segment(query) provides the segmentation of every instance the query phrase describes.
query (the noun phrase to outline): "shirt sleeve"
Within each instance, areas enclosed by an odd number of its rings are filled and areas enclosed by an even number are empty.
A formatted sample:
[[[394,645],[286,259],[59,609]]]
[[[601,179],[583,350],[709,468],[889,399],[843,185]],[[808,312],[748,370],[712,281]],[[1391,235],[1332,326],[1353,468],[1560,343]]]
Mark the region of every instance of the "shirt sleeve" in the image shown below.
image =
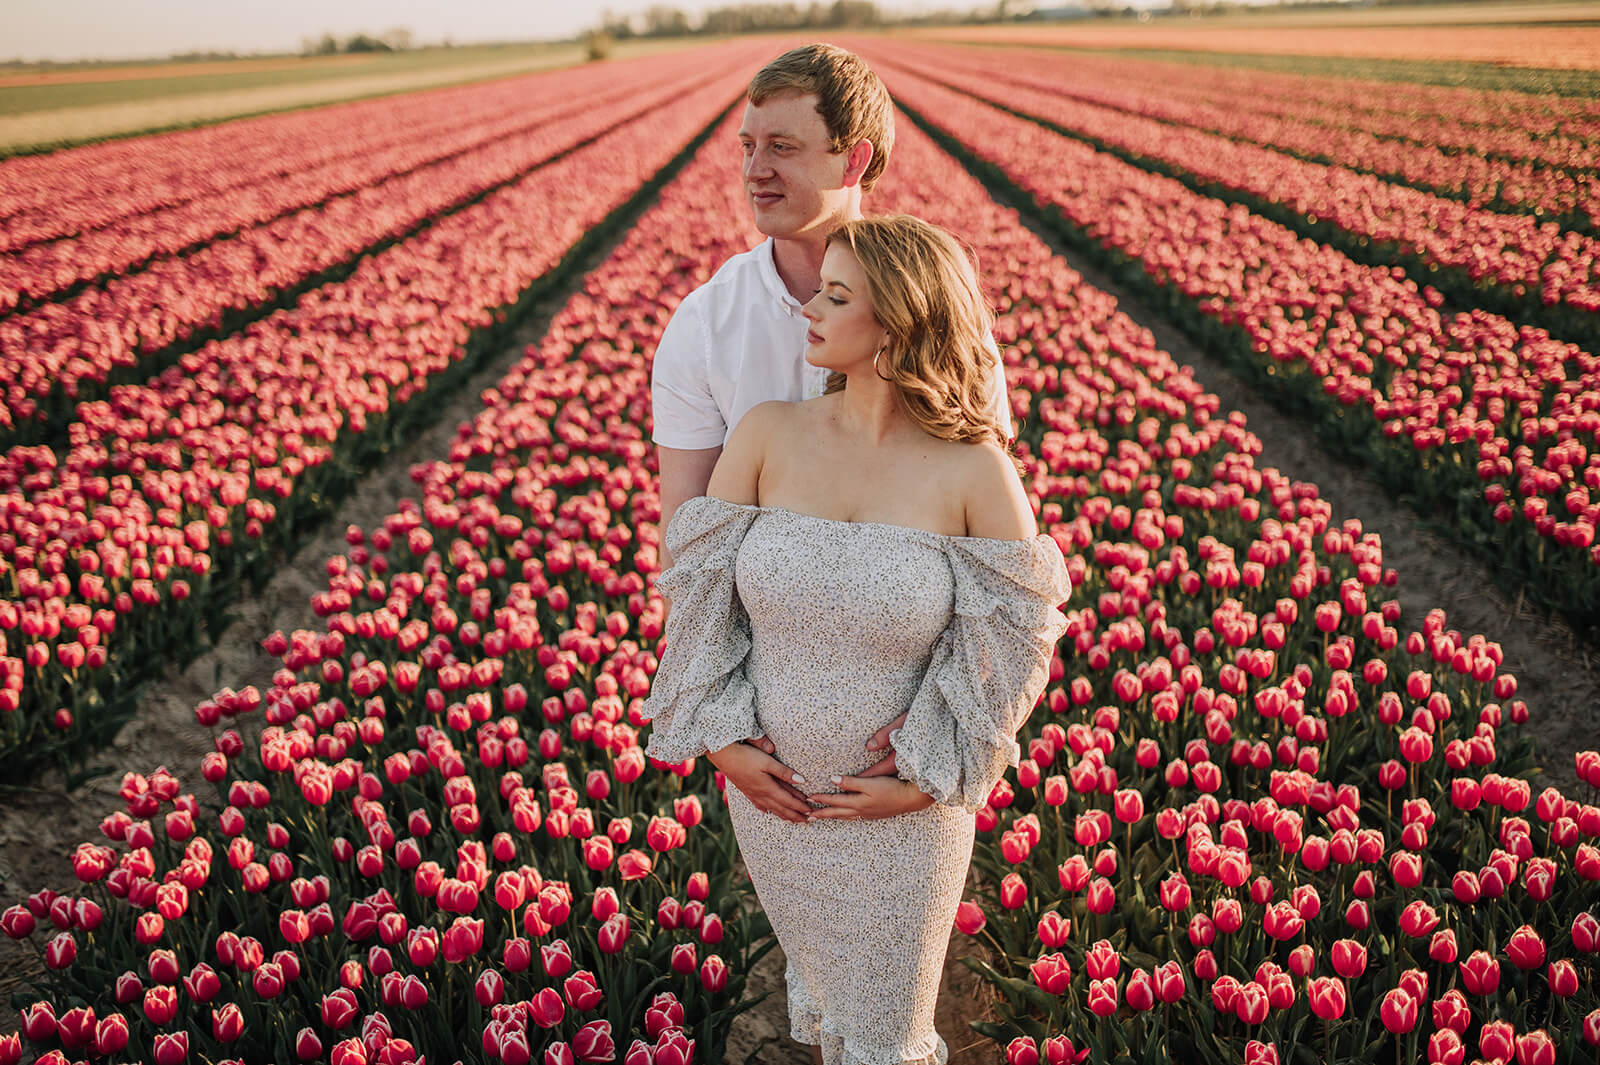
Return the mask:
[[[739,546],[757,510],[702,495],[691,499],[678,509],[665,534],[676,564],[658,577],[656,588],[674,601],[667,619],[665,646],[642,714],[653,722],[645,753],[660,762],[678,763],[763,734],[755,718],[754,691],[743,666],[751,645],[750,623],[735,586],[734,564]]]
[[[1007,438],[1014,438],[1016,434],[1012,419],[1004,363],[993,335],[990,331],[986,336],[986,346],[994,358],[996,367],[995,390],[993,402],[998,423]]]
[[[926,673],[901,726],[891,735],[898,775],[942,803],[974,810],[983,805],[1008,765],[1017,765],[1021,752],[1014,736],[1033,710],[1046,684],[1055,644],[1067,627],[1061,608],[1071,588],[1059,547],[1046,535],[1026,541],[963,540],[948,550],[956,587],[952,620],[935,644]]]
[[[675,311],[666,326],[654,356],[651,381],[653,440],[659,446],[687,450],[699,450],[720,447],[724,444],[728,427],[710,389],[709,372],[710,336],[703,316],[692,294]]]

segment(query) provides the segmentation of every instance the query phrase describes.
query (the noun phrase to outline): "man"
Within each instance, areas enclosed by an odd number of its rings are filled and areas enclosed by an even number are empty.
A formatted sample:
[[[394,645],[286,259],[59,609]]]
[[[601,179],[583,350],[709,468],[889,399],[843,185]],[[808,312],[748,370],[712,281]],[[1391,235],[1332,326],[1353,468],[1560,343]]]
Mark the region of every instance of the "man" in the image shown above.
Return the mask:
[[[756,248],[731,258],[708,283],[691,293],[676,310],[656,351],[652,383],[654,438],[659,450],[663,529],[684,500],[703,494],[727,437],[750,407],[772,399],[798,400],[821,394],[827,373],[805,363],[807,322],[800,310],[818,288],[827,235],[840,224],[861,217],[862,197],[883,173],[893,144],[893,105],[879,78],[854,53],[819,43],[792,50],[765,66],[752,80],[739,137],[743,150],[742,174],[757,228],[769,238]]]
[[[805,362],[807,320],[801,311],[819,287],[827,236],[839,225],[862,217],[862,199],[886,169],[894,138],[893,102],[878,76],[857,55],[829,44],[812,44],[786,52],[760,70],[750,84],[739,136],[743,151],[742,175],[757,229],[769,238],[752,250],[732,257],[707,283],[686,296],[667,325],[655,355],[652,380],[653,438],[658,447],[662,530],[685,500],[704,494],[727,437],[749,409],[769,400],[797,401],[822,394],[828,372]],[[716,764],[756,805],[790,821],[803,821],[809,806],[791,782],[796,775],[771,755],[772,743],[764,740],[719,751]],[[892,752],[863,775],[892,774],[896,763]],[[868,748],[882,749],[903,715],[874,736]],[[996,398],[1005,427],[1010,426],[1003,385]],[[663,544],[662,568],[672,563]]]

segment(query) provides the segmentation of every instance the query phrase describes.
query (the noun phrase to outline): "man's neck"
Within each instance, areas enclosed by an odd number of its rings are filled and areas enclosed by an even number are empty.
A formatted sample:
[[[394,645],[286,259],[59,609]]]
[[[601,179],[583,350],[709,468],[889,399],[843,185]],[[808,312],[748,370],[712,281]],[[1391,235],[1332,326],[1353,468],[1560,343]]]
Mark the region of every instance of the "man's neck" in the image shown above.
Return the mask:
[[[791,239],[774,238],[773,255],[775,267],[789,294],[802,305],[810,301],[820,285],[820,270],[826,248],[825,237],[812,239],[801,238]]]
[[[832,224],[819,227],[813,232],[788,238],[774,238],[774,263],[779,276],[791,296],[802,304],[809,302],[820,286],[820,270],[826,250],[827,235],[835,227],[862,217],[858,202],[843,216],[834,220]]]

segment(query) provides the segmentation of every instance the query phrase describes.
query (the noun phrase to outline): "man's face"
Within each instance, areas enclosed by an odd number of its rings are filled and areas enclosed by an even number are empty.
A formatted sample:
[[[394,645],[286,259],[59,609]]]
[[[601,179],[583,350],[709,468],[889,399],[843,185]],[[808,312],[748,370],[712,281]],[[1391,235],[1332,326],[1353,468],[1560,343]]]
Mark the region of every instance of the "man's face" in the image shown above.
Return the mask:
[[[848,153],[832,153],[826,125],[817,110],[818,99],[815,94],[788,94],[770,98],[760,105],[748,102],[739,134],[743,152],[742,174],[758,231],[781,240],[825,233],[845,216],[850,193],[845,183]]]

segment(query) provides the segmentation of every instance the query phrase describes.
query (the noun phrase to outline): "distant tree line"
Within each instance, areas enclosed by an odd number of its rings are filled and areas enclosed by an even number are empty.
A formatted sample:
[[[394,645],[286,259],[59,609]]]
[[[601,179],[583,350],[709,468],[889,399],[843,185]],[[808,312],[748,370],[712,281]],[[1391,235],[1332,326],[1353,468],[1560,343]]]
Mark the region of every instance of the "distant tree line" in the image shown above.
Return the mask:
[[[807,3],[783,1],[777,2],[729,4],[708,9],[697,20],[670,4],[656,4],[637,16],[623,16],[607,10],[590,34],[618,41],[625,39],[821,30],[838,30],[921,23],[947,24],[994,19],[997,7],[927,13],[912,18],[885,15],[872,0],[813,0]]]
[[[302,38],[301,54],[311,56],[383,52],[394,52],[410,50],[414,45],[413,34],[409,29],[395,28],[376,36],[360,33],[341,39],[330,33],[325,33],[319,38]]]

